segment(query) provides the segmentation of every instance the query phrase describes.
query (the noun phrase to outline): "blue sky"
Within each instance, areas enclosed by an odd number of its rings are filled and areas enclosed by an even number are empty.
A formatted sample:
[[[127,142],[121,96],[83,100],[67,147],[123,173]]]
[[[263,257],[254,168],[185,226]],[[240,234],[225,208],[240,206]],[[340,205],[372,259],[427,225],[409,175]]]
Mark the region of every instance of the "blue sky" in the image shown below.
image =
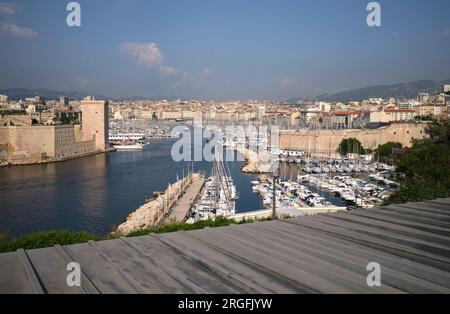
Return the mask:
[[[92,0],[78,1],[81,5],[81,28],[69,28],[66,23],[66,5],[71,1],[59,0],[32,0],[14,1],[0,0],[0,89],[18,87],[60,90],[75,90],[115,97],[141,96],[150,97],[177,96],[183,98],[222,99],[286,99],[296,96],[308,96],[377,84],[386,84],[424,79],[450,79],[450,0],[392,0],[378,1],[382,8],[382,27],[370,29],[366,24],[368,0]]]

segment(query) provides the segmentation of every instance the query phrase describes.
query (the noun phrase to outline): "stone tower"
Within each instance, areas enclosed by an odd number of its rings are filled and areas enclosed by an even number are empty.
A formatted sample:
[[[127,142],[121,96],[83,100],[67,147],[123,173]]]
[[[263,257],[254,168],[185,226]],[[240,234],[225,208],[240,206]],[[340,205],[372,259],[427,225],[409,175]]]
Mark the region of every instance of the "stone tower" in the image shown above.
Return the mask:
[[[101,151],[105,150],[109,148],[109,106],[108,101],[98,100],[98,101],[93,98],[89,96],[84,99],[81,103],[82,117],[82,124],[83,140],[92,140],[95,136],[96,149]]]

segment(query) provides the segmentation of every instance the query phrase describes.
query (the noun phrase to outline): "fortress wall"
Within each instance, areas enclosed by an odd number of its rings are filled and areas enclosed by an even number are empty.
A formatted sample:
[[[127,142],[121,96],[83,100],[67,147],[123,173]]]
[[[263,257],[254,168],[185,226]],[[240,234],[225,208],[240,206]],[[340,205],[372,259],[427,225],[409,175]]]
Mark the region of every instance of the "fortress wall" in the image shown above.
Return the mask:
[[[397,123],[389,126],[377,129],[357,130],[335,130],[331,131],[327,130],[314,131],[308,130],[280,131],[280,149],[285,150],[312,151],[327,153],[332,153],[336,152],[342,140],[346,138],[355,138],[359,140],[365,148],[375,149],[380,145],[390,142],[400,142],[406,147],[411,147],[413,139],[422,139],[428,137],[425,131],[427,124],[401,123]]]
[[[25,162],[39,162],[44,157],[52,158],[58,160],[89,154],[96,151],[96,143],[95,139],[80,141],[80,128],[69,125],[63,125],[61,126],[12,126],[0,127],[0,145],[8,147],[7,158],[9,160],[18,162],[22,160]]]
[[[0,144],[7,144],[9,141],[9,133],[8,129],[4,127],[0,127]]]
[[[7,135],[7,140],[9,144],[9,149],[8,154],[12,159],[17,158],[41,158],[45,154],[49,157],[55,157],[55,128],[47,126],[12,126],[10,127],[0,127],[0,134],[3,133],[1,137],[5,137],[5,132]]]

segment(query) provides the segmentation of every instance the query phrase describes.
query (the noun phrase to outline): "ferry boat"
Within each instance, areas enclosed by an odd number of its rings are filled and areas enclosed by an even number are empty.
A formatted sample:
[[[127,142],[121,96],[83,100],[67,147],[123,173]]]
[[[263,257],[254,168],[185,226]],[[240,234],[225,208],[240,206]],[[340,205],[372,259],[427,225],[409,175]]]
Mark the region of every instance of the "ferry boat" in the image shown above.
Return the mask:
[[[114,148],[118,151],[142,151],[144,147],[144,144],[139,144],[140,143],[136,144],[129,144],[117,145],[113,145]]]
[[[146,135],[139,133],[118,133],[116,134],[110,134],[109,139],[112,146],[118,151],[142,151],[145,146],[149,144],[149,142],[144,140]]]

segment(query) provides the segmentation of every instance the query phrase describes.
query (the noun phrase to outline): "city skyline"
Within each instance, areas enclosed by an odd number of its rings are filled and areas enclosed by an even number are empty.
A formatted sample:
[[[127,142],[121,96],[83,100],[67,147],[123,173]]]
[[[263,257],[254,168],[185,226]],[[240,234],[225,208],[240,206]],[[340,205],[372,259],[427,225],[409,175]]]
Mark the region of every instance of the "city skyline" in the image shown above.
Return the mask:
[[[281,100],[296,97],[306,97],[373,85],[388,84],[426,79],[445,80],[450,72],[450,61],[447,57],[450,53],[450,25],[445,13],[450,6],[447,1],[433,0],[433,6],[424,1],[379,1],[382,8],[382,27],[369,28],[366,23],[368,1],[347,1],[343,3],[328,1],[283,1],[282,5],[277,1],[230,1],[222,3],[167,1],[156,2],[136,1],[80,2],[82,11],[81,28],[66,26],[66,3],[19,1],[0,2],[0,38],[3,43],[0,54],[0,88],[42,88],[54,90],[74,90],[106,95],[112,98],[130,98],[134,96],[152,98],[171,97],[205,99],[254,99]]]

